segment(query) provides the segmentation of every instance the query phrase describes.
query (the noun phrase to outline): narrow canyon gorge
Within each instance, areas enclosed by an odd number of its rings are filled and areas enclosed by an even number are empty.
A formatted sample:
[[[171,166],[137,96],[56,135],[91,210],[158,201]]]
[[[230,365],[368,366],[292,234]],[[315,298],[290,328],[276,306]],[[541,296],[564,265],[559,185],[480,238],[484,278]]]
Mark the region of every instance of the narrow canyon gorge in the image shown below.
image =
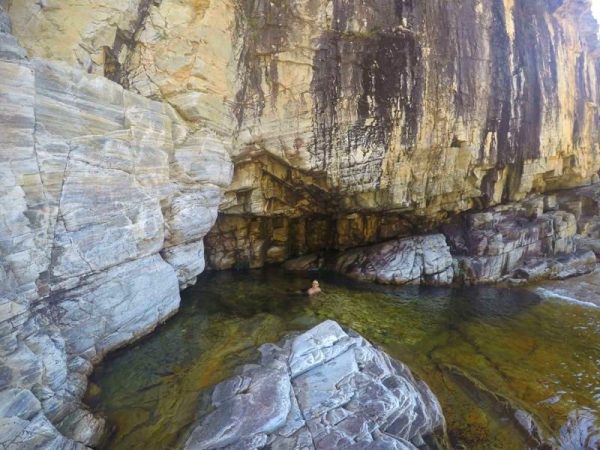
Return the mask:
[[[588,0],[0,0],[0,449],[104,449],[113,424],[83,401],[92,373],[108,354],[135,342],[179,312],[182,292],[220,272],[280,267],[282,278],[340,274],[351,280],[418,289],[449,289],[481,295],[480,285],[495,285],[528,298],[568,301],[592,316],[600,307],[600,85],[600,41]],[[435,390],[444,384],[426,376],[429,366],[384,337],[380,329],[343,315],[342,308],[329,316],[317,311],[321,324],[297,321],[252,343],[261,353],[260,365],[238,360],[243,375],[224,374],[211,382],[212,399],[198,417],[184,419],[176,441],[155,448],[399,448],[493,448],[459,445],[454,417],[444,418],[447,394]],[[600,385],[600,315],[590,321],[584,354],[598,378],[588,385],[596,411],[583,400],[554,424],[507,394],[499,394],[448,359],[436,366],[456,386],[481,393],[476,402],[503,404],[529,448],[600,449]],[[250,419],[253,402],[274,402],[279,408]],[[246,410],[234,432],[223,418],[239,414]],[[405,358],[417,376],[395,358]],[[542,307],[539,317],[554,316]]]

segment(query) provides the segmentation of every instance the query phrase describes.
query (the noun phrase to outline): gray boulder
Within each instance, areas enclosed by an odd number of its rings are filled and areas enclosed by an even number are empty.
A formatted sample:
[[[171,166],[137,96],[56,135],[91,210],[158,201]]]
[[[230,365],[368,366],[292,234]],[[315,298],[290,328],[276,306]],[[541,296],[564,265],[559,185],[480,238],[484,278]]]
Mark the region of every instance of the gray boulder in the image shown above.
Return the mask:
[[[374,347],[362,337],[352,332],[346,333],[336,322],[327,321],[302,334],[286,338],[280,345],[266,344],[259,349],[262,355],[259,365],[245,365],[238,375],[217,385],[212,392],[209,409],[193,428],[185,444],[187,450],[214,449],[255,449],[267,446],[272,449],[413,449],[425,443],[424,438],[442,430],[445,424],[440,404],[424,382],[415,380],[408,368]]]
[[[375,281],[384,284],[394,284],[398,285],[409,284],[444,285],[452,283],[454,275],[452,254],[443,234],[434,234],[394,240],[365,248],[358,248],[344,252],[337,257],[334,267],[336,271],[358,280]]]

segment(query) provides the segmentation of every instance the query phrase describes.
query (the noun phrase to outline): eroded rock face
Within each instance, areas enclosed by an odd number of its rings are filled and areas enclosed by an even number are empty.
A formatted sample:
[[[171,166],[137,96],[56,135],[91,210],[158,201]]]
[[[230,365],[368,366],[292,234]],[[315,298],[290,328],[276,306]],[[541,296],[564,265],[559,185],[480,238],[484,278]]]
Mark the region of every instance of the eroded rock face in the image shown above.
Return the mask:
[[[262,355],[260,363],[243,367],[238,375],[216,386],[210,400],[212,410],[194,427],[185,445],[185,449],[204,449],[233,448],[256,449],[267,445],[273,449],[305,448],[310,449],[414,449],[424,444],[423,438],[431,438],[434,432],[444,430],[444,418],[437,399],[423,382],[415,380],[408,368],[401,363],[390,358],[357,334],[344,332],[336,322],[327,321],[298,336],[287,338],[280,345],[266,344],[259,349]]]
[[[530,193],[584,185],[596,177],[600,164],[595,128],[598,121],[597,42],[596,27],[587,3],[576,0],[470,0],[466,1],[358,0],[297,0],[278,2],[267,0],[137,0],[127,1],[26,0],[8,3],[18,39],[35,56],[60,59],[111,78],[136,93],[168,101],[187,122],[216,130],[236,162],[236,175],[221,207],[222,217],[208,246],[211,268],[256,267],[314,251],[319,244],[308,238],[313,222],[329,218],[325,226],[339,237],[329,247],[360,237],[359,246],[428,231],[420,222],[437,225],[455,213],[524,199]],[[265,229],[280,229],[278,237],[264,237]],[[389,218],[399,215],[398,224],[389,226]]]
[[[92,365],[109,352],[147,333],[178,309],[180,288],[192,283],[204,267],[203,238],[214,223],[224,187],[230,183],[232,169],[229,156],[220,140],[209,129],[189,129],[171,106],[149,100],[124,90],[120,85],[63,63],[24,58],[24,51],[16,51],[5,13],[0,7],[0,115],[3,126],[0,141],[0,329],[0,448],[79,448],[96,443],[103,430],[104,423],[80,406]]]
[[[564,279],[593,272],[597,265],[596,249],[600,248],[600,184],[575,190],[567,190],[555,194],[533,197],[527,200],[491,208],[482,212],[462,214],[440,228],[442,233],[410,237],[333,253],[322,251],[287,261],[284,266],[289,270],[296,271],[327,269],[336,271],[356,279],[396,285],[411,284],[435,285],[495,283],[501,281],[520,283],[551,279]]]
[[[459,280],[467,284],[494,282],[510,277],[515,281],[534,281],[542,279],[562,279],[591,272],[596,269],[596,255],[590,250],[600,238],[600,232],[594,225],[600,216],[599,184],[585,188],[562,191],[555,194],[534,197],[522,202],[497,207],[485,212],[470,214],[443,228],[457,261]]]
[[[531,280],[538,278],[549,278],[552,272],[558,274],[560,270],[550,271],[549,267],[555,258],[573,254],[576,250],[574,237],[577,233],[577,222],[574,214],[554,209],[544,209],[544,197],[538,197],[524,202],[498,207],[485,212],[470,214],[455,223],[444,227],[457,259],[459,275],[466,284],[473,284],[495,282],[517,270],[516,277]],[[593,259],[591,271],[596,263]]]

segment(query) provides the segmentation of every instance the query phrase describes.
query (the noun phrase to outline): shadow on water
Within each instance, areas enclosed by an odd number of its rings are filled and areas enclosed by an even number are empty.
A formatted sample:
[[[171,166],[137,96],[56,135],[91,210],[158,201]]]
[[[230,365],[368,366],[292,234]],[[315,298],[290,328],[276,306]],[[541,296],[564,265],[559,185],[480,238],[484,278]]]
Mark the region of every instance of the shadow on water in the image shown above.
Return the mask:
[[[449,435],[455,447],[486,449],[528,448],[534,444],[519,424],[517,411],[528,411],[537,423],[541,434],[559,439],[561,429],[577,409],[597,414],[600,403],[600,311],[569,304],[543,301],[528,291],[513,289],[479,288],[458,289],[409,287],[399,288],[359,283],[331,274],[319,274],[324,294],[313,299],[298,294],[299,289],[310,286],[311,277],[304,275],[291,275],[279,270],[210,273],[202,276],[197,285],[185,291],[180,312],[148,338],[109,357],[93,374],[86,400],[94,411],[104,415],[113,430],[103,447],[113,449],[153,449],[176,448],[197,413],[199,394],[232,374],[236,367],[257,357],[256,348],[263,343],[277,341],[290,331],[307,329],[326,319],[332,319],[357,331],[411,367],[417,376],[425,380],[440,399],[448,422]]]

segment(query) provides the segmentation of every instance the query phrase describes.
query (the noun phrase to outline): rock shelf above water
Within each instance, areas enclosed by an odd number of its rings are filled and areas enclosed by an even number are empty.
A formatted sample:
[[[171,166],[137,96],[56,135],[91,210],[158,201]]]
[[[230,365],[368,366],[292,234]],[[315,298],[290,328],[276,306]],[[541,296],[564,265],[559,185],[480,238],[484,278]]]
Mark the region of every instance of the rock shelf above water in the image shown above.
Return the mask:
[[[329,320],[302,334],[285,338],[280,345],[266,344],[260,347],[261,359],[259,363],[243,366],[237,375],[217,385],[211,393],[209,411],[194,427],[185,445],[186,450],[215,449],[257,449],[268,445],[272,449],[385,449],[412,450],[425,443],[424,439],[434,439],[434,432],[443,432],[445,422],[439,402],[424,382],[416,380],[405,365],[391,358],[354,332],[345,332],[336,322]]]
[[[508,281],[515,284],[545,280],[559,280],[590,273],[596,269],[600,246],[600,184],[587,187],[532,197],[526,200],[457,216],[453,220],[441,227],[440,233],[400,238],[369,246],[356,248],[329,255],[312,254],[288,261],[284,264],[288,270],[299,271],[326,268],[359,280],[398,285],[410,284],[437,285],[466,284],[471,285]]]

